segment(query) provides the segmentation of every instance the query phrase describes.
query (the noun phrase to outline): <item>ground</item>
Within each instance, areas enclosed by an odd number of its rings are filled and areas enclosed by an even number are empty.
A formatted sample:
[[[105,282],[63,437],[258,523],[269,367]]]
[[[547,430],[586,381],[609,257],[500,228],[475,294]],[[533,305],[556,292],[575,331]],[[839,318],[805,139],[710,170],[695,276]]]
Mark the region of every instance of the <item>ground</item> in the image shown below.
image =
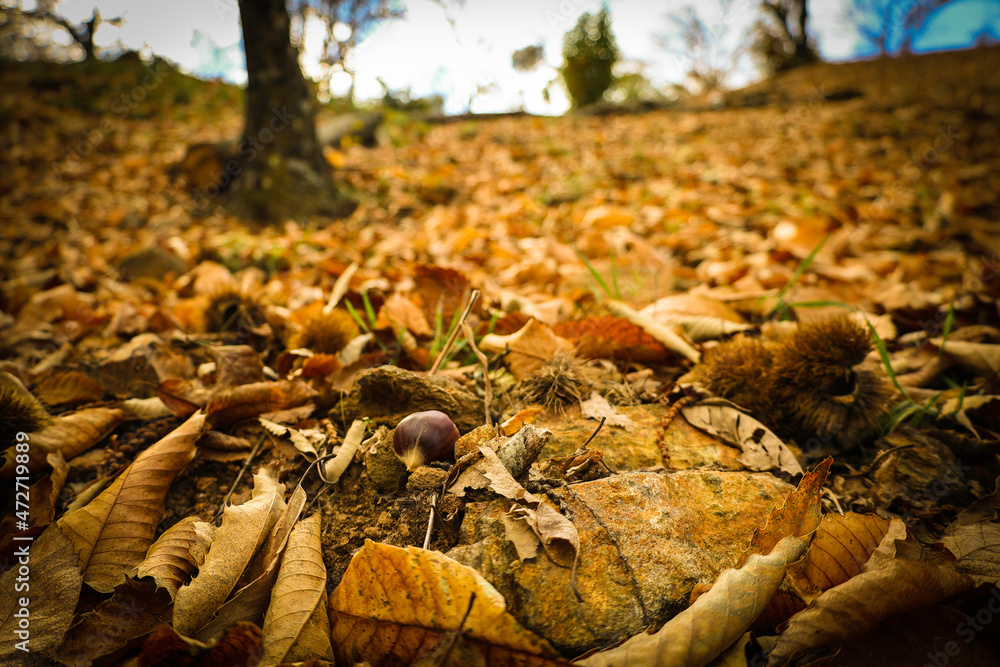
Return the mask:
[[[803,494],[802,526],[825,494],[828,517],[842,506],[881,521],[866,559],[893,529],[924,545],[944,541],[960,566],[923,560],[924,588],[943,591],[913,623],[947,626],[976,613],[996,575],[961,560],[977,550],[995,554],[995,505],[1000,273],[1000,47],[857,63],[807,66],[745,89],[644,113],[444,120],[388,111],[374,148],[346,141],[325,151],[335,182],[359,204],[348,218],[252,222],[226,212],[224,185],[208,158],[207,180],[194,184],[184,156],[224,154],[243,127],[241,91],[180,75],[166,63],[0,64],[0,253],[0,366],[3,409],[41,399],[51,417],[33,429],[0,420],[4,439],[31,431],[32,536],[75,510],[141,467],[140,453],[178,442],[163,489],[163,521],[149,525],[149,542],[189,516],[211,523],[225,501],[242,508],[259,501],[267,463],[290,494],[298,481],[323,520],[318,539],[331,614],[367,615],[342,599],[352,559],[377,545],[421,547],[434,495],[439,505],[430,547],[481,573],[506,599],[507,611],[549,648],[517,648],[545,661],[570,658],[662,624],[686,606],[692,590],[770,543],[756,527],[785,525],[768,514],[806,469],[833,455],[832,472]],[[447,461],[406,476],[385,445],[367,439],[340,480],[327,486],[317,477],[307,439],[328,452],[356,418],[389,428],[411,411],[443,408],[465,434],[489,419],[519,418],[553,432],[523,487],[573,522],[580,562],[551,551],[552,534],[542,555],[525,558],[504,513],[539,511],[492,487],[439,495]],[[875,386],[863,436],[843,425],[768,423],[768,418],[802,411],[767,409],[769,397],[754,398],[790,355],[807,405],[844,405],[855,386]],[[706,392],[745,397],[742,407],[787,441],[751,465],[745,447],[762,442],[761,429],[726,436],[718,413],[691,411]],[[439,374],[428,373],[475,289],[482,295],[465,320],[489,370],[489,382],[463,331]],[[65,630],[101,601],[93,594],[36,615]],[[146,638],[151,620],[124,642],[85,655],[111,665]],[[894,651],[898,627],[846,647],[864,665],[863,645]],[[997,649],[996,636],[986,630],[962,657],[970,664]],[[68,665],[83,659],[57,636],[46,649]],[[900,539],[887,556],[894,564],[914,558]],[[578,450],[603,415],[606,423],[588,451]],[[974,549],[961,528],[971,523],[985,535]],[[859,359],[836,352],[861,335]],[[929,636],[907,658],[940,650]],[[809,326],[847,332],[829,343]],[[83,581],[100,592],[99,576],[85,565]],[[589,613],[616,609],[618,626]],[[802,606],[812,599],[801,579],[795,593]],[[337,123],[335,109],[323,108],[320,123]],[[822,324],[848,313],[854,324]],[[654,497],[671,511],[639,505]],[[9,564],[15,544],[0,542]],[[13,478],[15,450],[3,468]],[[955,602],[974,582],[985,586]]]

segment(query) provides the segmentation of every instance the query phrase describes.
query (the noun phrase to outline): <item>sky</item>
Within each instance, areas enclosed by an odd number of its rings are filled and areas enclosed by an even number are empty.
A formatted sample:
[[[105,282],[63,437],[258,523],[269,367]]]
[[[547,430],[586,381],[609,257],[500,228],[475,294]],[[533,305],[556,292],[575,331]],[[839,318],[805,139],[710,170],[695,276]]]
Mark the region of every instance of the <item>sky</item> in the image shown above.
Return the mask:
[[[601,0],[466,0],[461,6],[429,0],[399,0],[406,13],[405,19],[385,22],[365,36],[353,55],[357,100],[380,98],[383,92],[379,77],[392,89],[409,91],[412,96],[444,95],[447,113],[504,111],[521,108],[534,113],[559,114],[569,106],[560,86],[551,86],[548,102],[542,92],[557,75],[563,37],[584,11],[597,12]],[[57,9],[70,20],[85,21],[96,4],[104,17],[124,17],[122,28],[105,25],[96,32],[97,47],[126,47],[167,58],[189,73],[243,83],[246,79],[242,51],[237,0],[103,0],[63,0]],[[682,52],[664,50],[656,37],[670,31],[666,14],[694,4],[705,22],[724,44],[737,45],[755,21],[760,3],[755,0],[732,0],[724,12],[716,0],[607,0],[624,70],[640,71],[657,86],[683,82],[688,64]],[[1000,40],[1000,0],[957,0],[934,13],[914,42],[917,51],[967,47],[983,31]],[[810,24],[823,58],[834,61],[870,56],[875,52],[842,17],[845,0],[810,0]],[[532,72],[516,72],[510,64],[513,51],[535,43],[544,45],[545,62]],[[306,74],[318,74],[319,33],[307,27],[302,65]],[[748,62],[734,71],[726,82],[731,88],[747,84],[757,76]],[[333,80],[334,92],[345,92],[349,80],[343,74]]]

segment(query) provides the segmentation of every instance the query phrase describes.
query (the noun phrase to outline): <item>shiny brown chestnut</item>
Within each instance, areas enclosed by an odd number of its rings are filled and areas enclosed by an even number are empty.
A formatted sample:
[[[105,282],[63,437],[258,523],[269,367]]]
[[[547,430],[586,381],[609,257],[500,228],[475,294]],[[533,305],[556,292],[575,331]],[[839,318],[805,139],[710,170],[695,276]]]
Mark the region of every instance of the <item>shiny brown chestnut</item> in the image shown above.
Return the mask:
[[[459,437],[459,431],[450,418],[442,412],[434,410],[414,413],[406,417],[399,422],[393,432],[393,446],[397,455],[407,468],[411,471],[429,462],[447,459],[453,457],[455,444]]]

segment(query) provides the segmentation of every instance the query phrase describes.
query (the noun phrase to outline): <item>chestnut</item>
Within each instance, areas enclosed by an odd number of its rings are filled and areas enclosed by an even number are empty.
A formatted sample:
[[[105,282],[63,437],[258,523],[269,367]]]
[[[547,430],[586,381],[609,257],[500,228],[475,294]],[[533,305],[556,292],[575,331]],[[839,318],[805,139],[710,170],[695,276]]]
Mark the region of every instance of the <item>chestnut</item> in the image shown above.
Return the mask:
[[[393,447],[397,455],[407,468],[411,471],[429,462],[447,459],[453,457],[455,444],[459,437],[459,431],[450,418],[441,411],[432,410],[410,414],[399,422],[393,432]]]

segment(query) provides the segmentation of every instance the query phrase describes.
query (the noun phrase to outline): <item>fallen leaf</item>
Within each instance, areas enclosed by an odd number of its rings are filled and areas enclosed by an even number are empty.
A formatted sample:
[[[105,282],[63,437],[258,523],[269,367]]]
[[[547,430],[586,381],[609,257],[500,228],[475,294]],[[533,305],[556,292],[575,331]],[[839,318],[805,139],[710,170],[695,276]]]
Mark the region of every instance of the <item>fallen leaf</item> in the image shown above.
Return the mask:
[[[636,635],[620,646],[577,662],[587,667],[599,667],[628,664],[670,667],[700,667],[707,664],[743,635],[771,599],[785,575],[786,568],[801,556],[808,544],[808,538],[788,536],[779,541],[767,556],[753,555],[738,569],[724,570],[709,591],[702,595],[688,608],[669,621],[657,633]]]
[[[242,505],[226,507],[219,527],[205,561],[195,578],[187,585],[180,588],[175,597],[173,627],[181,634],[192,637],[209,622],[233,589],[254,554],[267,538],[271,529],[285,507],[284,484],[277,484],[277,473],[273,467],[266,467],[254,476],[253,498]]]
[[[63,516],[58,522],[71,540],[83,566],[84,582],[99,592],[108,593],[125,580],[129,571],[141,562],[154,539],[156,528],[163,516],[165,496],[174,478],[197,453],[194,444],[201,432],[205,419],[205,414],[196,413],[164,438],[144,451],[99,495],[86,505]]]
[[[327,616],[326,583],[327,575],[322,556],[320,537],[320,514],[315,515],[298,522],[289,537],[263,626],[264,654],[260,661],[265,665],[317,658],[332,660],[333,656],[330,640],[330,626]]]
[[[201,521],[196,517],[186,517],[165,531],[150,547],[144,559],[135,569],[135,577],[152,577],[158,588],[166,589],[172,601],[180,587],[189,583],[192,575],[200,564],[191,555],[192,549],[197,541],[202,541],[206,552],[216,530],[213,525]]]
[[[445,665],[473,664],[470,660],[492,665],[546,665],[565,664],[547,642],[528,631],[507,614],[504,599],[479,573],[439,553],[413,547],[401,548],[367,541],[355,556],[329,601],[333,643],[338,663],[366,661],[376,664],[412,664],[433,655],[448,643],[451,633],[462,631],[459,641],[471,654],[457,662],[455,654]]]
[[[724,399],[707,398],[694,405],[683,407],[681,411],[685,419],[693,426],[707,432],[718,436],[727,442],[740,448],[742,452],[737,461],[751,470],[761,471],[778,469],[793,475],[803,474],[802,468],[792,451],[763,424],[740,410],[732,403]]]

